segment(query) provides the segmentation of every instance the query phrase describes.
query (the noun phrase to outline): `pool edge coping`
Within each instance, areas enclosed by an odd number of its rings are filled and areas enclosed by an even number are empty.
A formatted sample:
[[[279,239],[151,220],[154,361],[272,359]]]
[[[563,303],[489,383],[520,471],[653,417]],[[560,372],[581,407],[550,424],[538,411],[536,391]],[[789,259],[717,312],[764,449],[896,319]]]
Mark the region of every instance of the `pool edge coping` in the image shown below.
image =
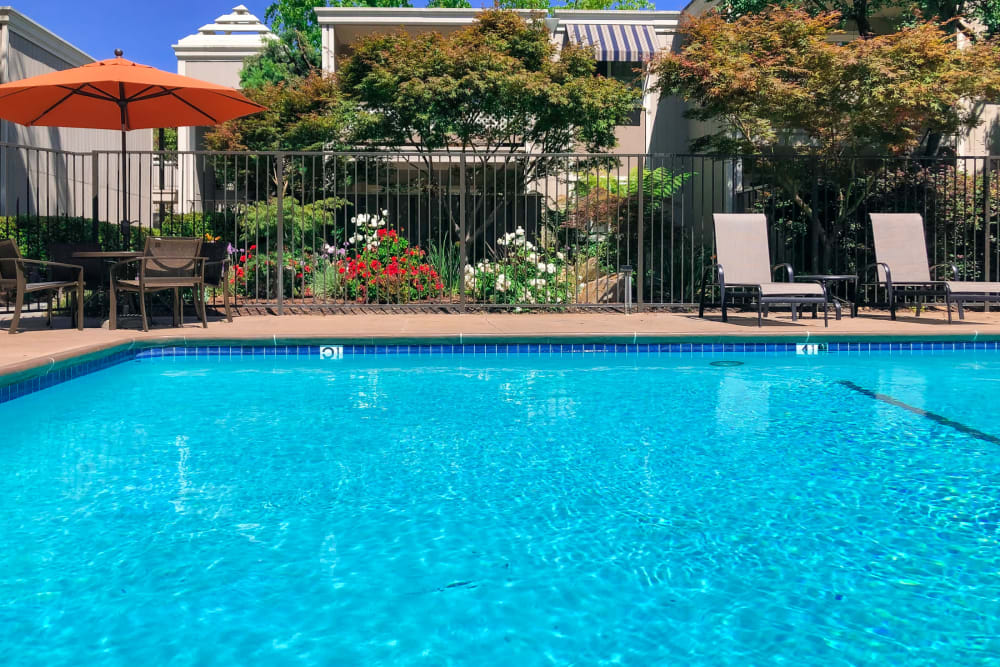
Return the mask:
[[[244,347],[274,347],[340,345],[368,346],[391,345],[425,346],[432,345],[606,344],[625,345],[664,344],[761,344],[882,343],[967,343],[1000,341],[1000,334],[911,334],[907,335],[830,333],[801,335],[797,334],[750,335],[740,334],[707,335],[701,334],[609,334],[583,333],[551,335],[525,334],[460,334],[410,336],[388,335],[371,335],[354,337],[303,335],[193,337],[168,335],[154,338],[134,337],[125,341],[110,341],[62,350],[55,354],[41,356],[0,366],[0,388],[27,382],[59,371],[123,353],[154,348],[239,346]]]

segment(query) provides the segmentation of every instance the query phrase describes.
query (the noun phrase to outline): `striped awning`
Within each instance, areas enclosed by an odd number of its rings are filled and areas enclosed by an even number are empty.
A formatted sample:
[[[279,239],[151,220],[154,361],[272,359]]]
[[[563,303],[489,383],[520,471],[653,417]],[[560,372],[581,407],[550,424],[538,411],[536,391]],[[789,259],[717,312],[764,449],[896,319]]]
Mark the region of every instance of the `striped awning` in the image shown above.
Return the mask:
[[[653,27],[643,25],[569,24],[566,29],[570,41],[578,45],[593,48],[597,61],[635,62],[645,60],[655,55],[658,49],[658,41]]]

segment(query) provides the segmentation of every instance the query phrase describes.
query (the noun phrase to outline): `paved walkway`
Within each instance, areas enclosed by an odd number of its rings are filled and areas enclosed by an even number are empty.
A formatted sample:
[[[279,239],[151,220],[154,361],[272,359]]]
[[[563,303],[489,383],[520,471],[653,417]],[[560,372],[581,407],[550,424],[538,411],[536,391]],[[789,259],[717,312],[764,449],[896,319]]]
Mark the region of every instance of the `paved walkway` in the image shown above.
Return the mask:
[[[722,323],[717,312],[702,320],[691,313],[647,313],[626,315],[618,313],[426,314],[399,313],[266,316],[237,316],[232,323],[211,320],[206,330],[191,320],[183,328],[171,328],[169,317],[155,319],[152,332],[129,329],[110,331],[95,327],[79,331],[68,328],[68,318],[56,318],[52,330],[44,327],[44,318],[32,317],[23,320],[28,330],[11,336],[5,332],[10,320],[0,315],[0,375],[23,370],[138,340],[173,341],[209,340],[288,341],[325,338],[366,342],[407,339],[438,338],[453,342],[477,342],[503,338],[530,339],[542,341],[567,338],[622,341],[679,338],[723,339],[779,336],[804,340],[821,336],[857,338],[871,336],[944,338],[949,336],[1000,335],[1000,313],[969,312],[965,320],[948,325],[943,310],[926,312],[919,318],[904,312],[894,323],[884,311],[862,311],[861,317],[830,321],[829,328],[824,329],[822,319],[814,320],[809,316],[792,323],[788,313],[772,314],[759,329],[754,313],[731,314],[729,323]]]

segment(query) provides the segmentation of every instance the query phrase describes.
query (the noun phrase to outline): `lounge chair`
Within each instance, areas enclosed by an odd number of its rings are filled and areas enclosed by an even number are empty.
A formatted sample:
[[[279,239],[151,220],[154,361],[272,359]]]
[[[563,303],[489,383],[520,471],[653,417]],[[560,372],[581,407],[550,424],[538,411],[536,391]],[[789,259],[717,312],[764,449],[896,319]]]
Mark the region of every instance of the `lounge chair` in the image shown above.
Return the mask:
[[[944,296],[948,313],[948,322],[952,323],[951,302],[957,303],[960,320],[964,318],[964,303],[968,301],[979,302],[991,302],[1000,301],[1000,282],[958,281],[958,268],[953,264],[941,264],[929,267],[923,218],[919,213],[871,213],[871,217],[876,257],[877,262],[866,267],[865,274],[875,267],[877,283],[885,286],[887,292],[891,319],[896,320],[896,307],[899,295],[906,294],[918,297],[916,315],[919,316],[922,305],[922,296]],[[950,268],[953,280],[933,280],[930,272],[943,267]]]
[[[706,269],[703,275],[699,313],[703,318],[708,285],[707,280],[709,273],[714,273],[719,288],[723,322],[727,322],[727,299],[737,294],[752,293],[757,303],[758,326],[762,326],[763,313],[770,304],[790,304],[793,321],[797,318],[798,306],[805,304],[822,305],[824,314],[824,326],[828,326],[828,297],[822,285],[816,282],[795,282],[793,268],[787,263],[771,266],[768,240],[766,215],[761,214],[714,214],[717,262]],[[773,272],[778,269],[785,269],[788,282],[773,282]]]
[[[183,310],[180,298],[180,289],[192,288],[194,303],[203,325],[207,328],[204,295],[205,258],[200,256],[202,240],[198,238],[172,238],[146,237],[143,257],[130,259],[116,263],[111,270],[111,297],[109,329],[117,328],[117,291],[129,291],[138,293],[143,331],[149,331],[145,302],[145,295],[152,292],[172,290],[174,298],[174,325],[179,326],[183,320]],[[118,275],[123,266],[137,264],[137,277],[133,279],[123,279]]]
[[[13,239],[0,240],[0,291],[13,291],[15,295],[14,314],[9,330],[10,334],[17,333],[25,295],[36,292],[56,292],[70,287],[75,295],[74,307],[78,329],[83,330],[84,271],[82,266],[57,262],[27,259],[21,257],[17,244]],[[49,269],[63,269],[72,273],[62,276],[48,276],[55,279],[28,282],[34,272],[26,270],[30,267],[39,267],[39,271]],[[52,304],[50,299],[46,322],[51,325]]]

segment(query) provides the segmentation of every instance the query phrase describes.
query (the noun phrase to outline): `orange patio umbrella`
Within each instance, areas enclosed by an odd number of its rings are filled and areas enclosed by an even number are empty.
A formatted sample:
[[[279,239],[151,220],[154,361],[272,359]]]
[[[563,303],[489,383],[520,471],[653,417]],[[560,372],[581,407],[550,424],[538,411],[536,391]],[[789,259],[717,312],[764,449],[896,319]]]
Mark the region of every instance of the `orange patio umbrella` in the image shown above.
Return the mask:
[[[212,125],[261,111],[264,107],[251,101],[236,89],[164,71],[124,59],[121,50],[115,50],[116,57],[71,69],[53,72],[0,85],[0,118],[30,126],[51,126],[122,130],[122,211],[127,223],[126,132],[131,130],[170,127]]]

